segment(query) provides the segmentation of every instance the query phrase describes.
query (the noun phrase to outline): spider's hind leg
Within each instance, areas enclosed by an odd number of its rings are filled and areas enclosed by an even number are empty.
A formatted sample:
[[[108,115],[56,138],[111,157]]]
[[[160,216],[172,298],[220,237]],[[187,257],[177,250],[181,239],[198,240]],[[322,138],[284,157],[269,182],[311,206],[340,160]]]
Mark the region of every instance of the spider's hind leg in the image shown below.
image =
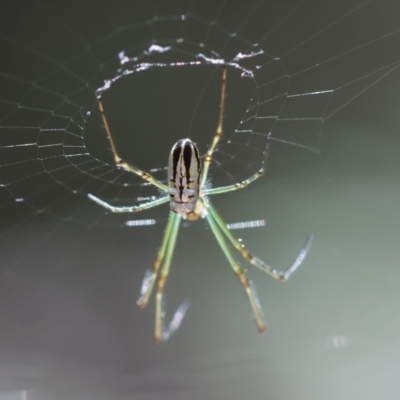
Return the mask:
[[[208,222],[213,233],[232,268],[238,277],[241,283],[245,289],[250,302],[251,307],[258,327],[259,332],[266,332],[266,325],[262,311],[256,292],[252,283],[248,278],[245,273],[245,272],[236,261],[227,245],[222,233],[212,215],[209,212],[206,216],[207,222]]]
[[[165,285],[167,279],[179,229],[179,225],[182,217],[171,211],[167,226],[163,238],[161,246],[157,254],[152,270],[147,270],[142,284],[141,295],[137,303],[141,309],[145,308],[147,304],[159,272],[161,267],[161,273],[157,284],[156,303],[155,332],[155,342],[159,344],[169,339],[179,327],[189,307],[189,303],[186,299],[178,308],[167,328],[164,325],[164,308],[163,293]]]
[[[165,258],[163,262],[159,279],[157,285],[156,302],[155,337],[155,342],[160,344],[163,340],[164,333],[163,320],[163,293],[164,289],[168,276],[171,262],[175,246],[180,223],[181,219],[181,216],[171,211],[170,214],[170,220],[171,222],[169,236],[166,240],[165,249]]]
[[[246,260],[250,263],[276,279],[282,281],[286,281],[298,268],[303,262],[307,255],[312,243],[313,236],[309,234],[303,247],[290,267],[284,271],[278,271],[260,259],[251,255],[243,243],[235,238],[227,227],[223,220],[212,205],[208,205],[208,209],[210,214],[216,222],[221,230],[241,255]]]
[[[161,265],[164,260],[165,255],[167,248],[170,244],[170,241],[175,221],[175,215],[177,214],[171,212],[164,234],[161,245],[159,249],[151,271],[147,270],[145,277],[142,284],[141,295],[137,303],[141,309],[146,307],[154,285],[157,276]]]

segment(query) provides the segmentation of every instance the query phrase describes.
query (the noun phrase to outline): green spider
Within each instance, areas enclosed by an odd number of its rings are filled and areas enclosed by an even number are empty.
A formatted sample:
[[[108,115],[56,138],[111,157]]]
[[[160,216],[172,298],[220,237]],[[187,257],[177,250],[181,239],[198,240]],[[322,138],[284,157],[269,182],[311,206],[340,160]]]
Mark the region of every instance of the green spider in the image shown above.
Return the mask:
[[[92,194],[87,194],[90,199],[108,210],[117,213],[126,213],[137,212],[158,206],[169,201],[171,211],[164,235],[151,272],[145,276],[140,297],[137,303],[141,308],[145,308],[147,304],[158,275],[160,273],[157,284],[155,326],[155,343],[160,343],[168,338],[172,332],[178,328],[187,307],[180,307],[180,311],[175,314],[170,331],[166,332],[163,326],[163,311],[162,307],[164,287],[169,274],[171,261],[173,255],[180,223],[182,218],[193,221],[200,219],[206,219],[218,243],[230,264],[246,291],[258,328],[259,332],[265,332],[266,326],[260,304],[252,283],[248,278],[244,270],[235,259],[227,243],[226,238],[242,256],[246,260],[274,278],[285,282],[303,262],[311,246],[312,236],[308,236],[304,246],[291,266],[284,272],[276,270],[258,258],[251,255],[242,242],[234,237],[219,214],[211,204],[208,197],[214,195],[242,189],[263,175],[264,167],[244,181],[231,185],[209,189],[206,184],[213,153],[223,133],[223,121],[225,101],[227,69],[224,65],[223,70],[219,120],[217,129],[212,142],[206,154],[202,171],[198,149],[190,139],[181,139],[172,147],[168,164],[168,185],[162,183],[149,174],[122,160],[117,152],[105,112],[101,96],[98,96],[98,104],[106,132],[109,139],[115,162],[118,167],[136,174],[146,181],[160,189],[165,195],[154,200],[137,206],[115,207],[105,202]]]

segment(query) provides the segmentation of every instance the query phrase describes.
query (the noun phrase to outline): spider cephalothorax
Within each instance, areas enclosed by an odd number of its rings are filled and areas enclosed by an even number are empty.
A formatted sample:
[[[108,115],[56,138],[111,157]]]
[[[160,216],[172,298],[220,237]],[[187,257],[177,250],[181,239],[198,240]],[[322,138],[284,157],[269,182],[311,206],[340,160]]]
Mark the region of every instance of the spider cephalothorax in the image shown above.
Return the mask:
[[[194,212],[199,198],[200,186],[201,166],[199,154],[197,147],[190,139],[181,139],[173,146],[170,155],[168,165],[168,188],[170,199],[170,209],[174,212],[180,215],[186,215]]]

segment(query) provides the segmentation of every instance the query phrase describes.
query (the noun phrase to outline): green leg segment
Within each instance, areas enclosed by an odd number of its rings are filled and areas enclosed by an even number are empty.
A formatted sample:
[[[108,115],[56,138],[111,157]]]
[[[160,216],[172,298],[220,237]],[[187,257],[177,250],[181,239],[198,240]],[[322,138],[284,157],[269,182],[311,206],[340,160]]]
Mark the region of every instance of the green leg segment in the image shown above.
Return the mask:
[[[172,232],[176,218],[175,219],[176,213],[171,212],[164,234],[162,241],[161,247],[159,249],[151,272],[148,270],[143,281],[141,292],[141,296],[137,302],[137,303],[141,308],[145,308],[147,304],[153,288],[160,266],[163,262],[167,247],[169,244]]]
[[[171,223],[170,230],[168,234],[168,238],[164,238],[166,242],[164,250],[165,256],[162,266],[160,276],[158,281],[156,299],[156,310],[155,333],[155,339],[156,343],[161,343],[163,339],[163,311],[162,307],[163,299],[163,292],[166,281],[169,273],[171,261],[173,255],[180,223],[181,221],[181,216],[171,211],[170,214],[170,219],[169,223]]]
[[[216,211],[212,205],[209,205],[208,208],[210,214],[214,220],[215,220],[219,227],[232,244],[243,257],[250,263],[276,279],[283,281],[286,281],[297,269],[301,265],[305,258],[308,252],[311,245],[312,239],[312,235],[308,236],[305,244],[292,265],[284,272],[276,270],[270,266],[260,259],[251,255],[244,245],[244,244],[240,242],[232,235],[231,231],[227,228],[225,223]]]
[[[258,328],[260,332],[264,332],[266,330],[266,326],[261,309],[258,299],[254,290],[253,289],[252,284],[247,277],[244,271],[236,261],[227,245],[222,233],[220,230],[218,225],[214,218],[213,214],[209,213],[205,216],[215,237],[232,268],[237,275],[240,281],[244,287],[248,296],[253,313],[255,317]]]

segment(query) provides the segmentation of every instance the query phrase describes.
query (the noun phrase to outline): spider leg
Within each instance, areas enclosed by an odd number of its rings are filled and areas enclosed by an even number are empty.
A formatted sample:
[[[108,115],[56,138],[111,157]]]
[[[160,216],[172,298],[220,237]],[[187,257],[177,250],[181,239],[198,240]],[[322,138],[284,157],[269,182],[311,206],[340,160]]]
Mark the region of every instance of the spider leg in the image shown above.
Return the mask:
[[[175,246],[180,223],[181,219],[181,216],[171,211],[170,213],[171,225],[171,229],[167,241],[165,253],[165,258],[163,262],[159,279],[157,284],[156,303],[155,337],[155,343],[161,343],[163,339],[163,304],[163,292],[167,278],[169,273],[171,261],[173,254]]]
[[[276,279],[282,281],[286,281],[297,269],[302,263],[307,255],[311,245],[313,237],[312,234],[308,236],[304,245],[292,265],[285,271],[278,271],[273,268],[260,259],[251,255],[243,243],[242,243],[234,237],[222,219],[210,203],[208,206],[209,213],[216,222],[221,230],[241,255],[250,263]]]
[[[151,271],[147,270],[142,286],[141,295],[137,303],[141,309],[145,308],[148,302],[150,296],[158,273],[161,265],[164,259],[167,247],[170,243],[171,235],[173,228],[175,220],[175,213],[170,213],[170,217],[168,221],[162,241],[161,247],[159,249]]]
[[[164,342],[168,340],[179,328],[184,318],[187,311],[190,306],[190,304],[188,300],[184,300],[177,309],[168,326],[168,327],[163,329],[162,334],[162,341]]]
[[[219,119],[217,129],[212,142],[209,148],[205,157],[204,162],[202,174],[200,187],[203,187],[207,179],[208,175],[208,170],[212,159],[212,155],[223,133],[223,123],[225,104],[226,85],[227,73],[227,68],[224,64],[222,74],[222,84],[221,93],[220,108]]]
[[[111,131],[109,125],[104,108],[103,102],[100,96],[97,99],[100,112],[102,119],[111,147],[115,162],[117,166],[126,170],[127,171],[132,172],[139,176],[143,179],[157,187],[162,190],[166,192],[168,191],[168,186],[159,181],[152,176],[148,173],[122,160],[117,151]]]
[[[87,197],[94,202],[112,212],[117,213],[126,213],[137,212],[152,208],[165,203],[169,201],[169,197],[161,197],[155,200],[145,203],[143,203],[137,206],[129,206],[117,207],[113,206],[97,197],[89,193]]]
[[[248,178],[238,183],[226,186],[214,188],[206,189],[204,191],[204,195],[211,195],[224,193],[244,188],[259,178],[264,174],[265,170],[264,165],[267,159],[269,150],[269,140],[270,136],[268,135],[267,142],[264,151],[264,156],[261,168],[255,173]]]
[[[266,332],[266,326],[260,304],[253,285],[246,275],[245,272],[236,261],[231,252],[212,214],[208,213],[206,216],[207,221],[209,224],[211,229],[221,248],[232,268],[237,275],[241,283],[244,287],[247,295],[249,299],[252,310],[255,317],[259,332]]]
[[[231,185],[221,187],[206,189],[204,191],[204,195],[211,195],[224,193],[244,188],[257,179],[262,176],[264,172],[264,168],[261,168],[260,170],[242,182]]]

